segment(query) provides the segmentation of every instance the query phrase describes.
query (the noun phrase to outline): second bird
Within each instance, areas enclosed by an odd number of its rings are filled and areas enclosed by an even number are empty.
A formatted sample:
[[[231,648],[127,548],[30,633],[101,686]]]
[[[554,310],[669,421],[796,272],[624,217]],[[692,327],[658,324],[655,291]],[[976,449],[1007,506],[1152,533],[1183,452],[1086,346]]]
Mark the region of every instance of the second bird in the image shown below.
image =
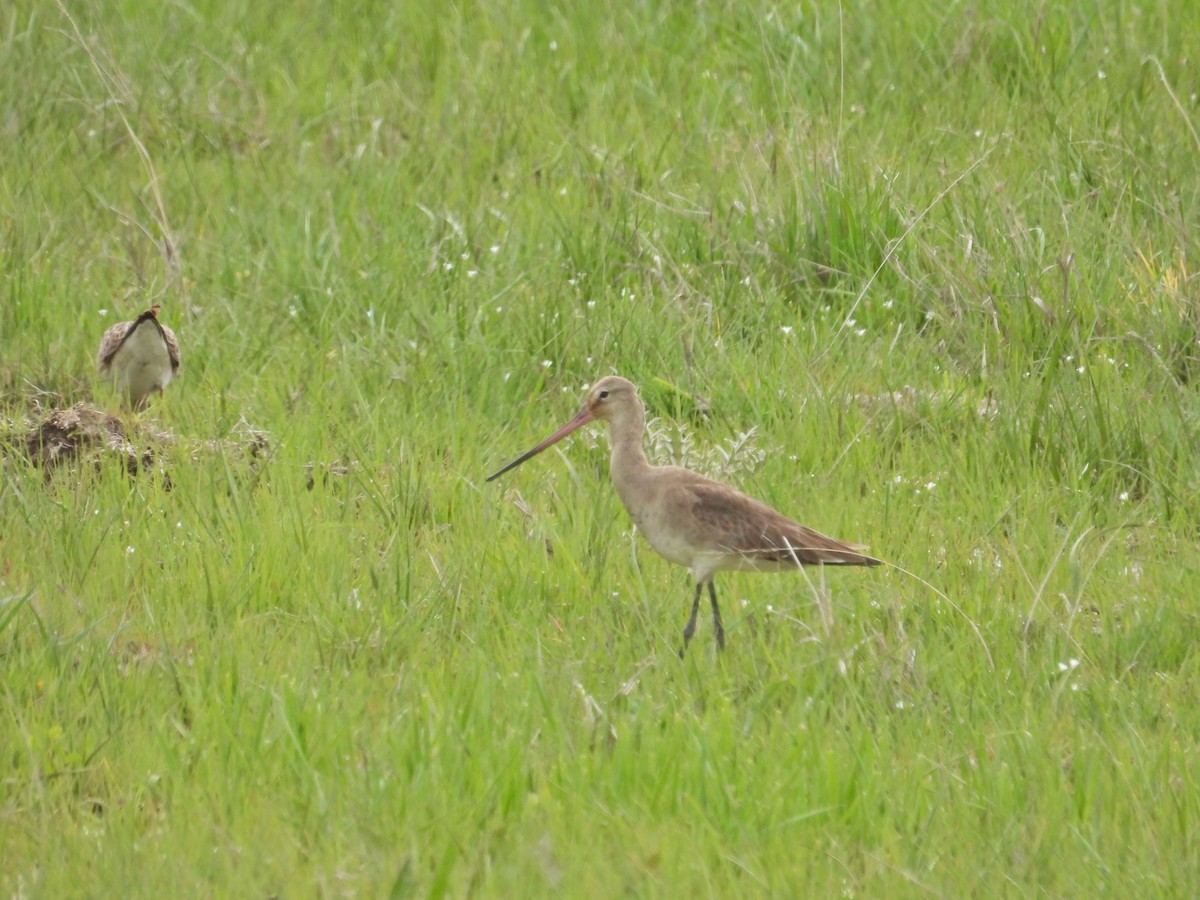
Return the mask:
[[[111,378],[134,410],[144,410],[150,394],[161,391],[176,377],[180,364],[180,354],[177,340],[172,330],[157,320],[159,306],[155,305],[133,320],[115,324],[105,331],[98,353],[97,366],[102,376]]]
[[[633,383],[619,376],[607,376],[593,385],[580,412],[551,436],[486,479],[490,482],[597,418],[608,422],[611,446],[610,475],[620,499],[639,530],[655,550],[667,560],[689,568],[696,582],[690,616],[684,629],[682,655],[694,633],[703,588],[707,584],[718,646],[724,648],[724,631],[712,578],[721,570],[781,571],[807,565],[874,566],[882,562],[861,552],[865,548],[829,537],[787,518],[770,507],[730,487],[680,467],[650,465],[644,454],[642,444],[646,413]]]

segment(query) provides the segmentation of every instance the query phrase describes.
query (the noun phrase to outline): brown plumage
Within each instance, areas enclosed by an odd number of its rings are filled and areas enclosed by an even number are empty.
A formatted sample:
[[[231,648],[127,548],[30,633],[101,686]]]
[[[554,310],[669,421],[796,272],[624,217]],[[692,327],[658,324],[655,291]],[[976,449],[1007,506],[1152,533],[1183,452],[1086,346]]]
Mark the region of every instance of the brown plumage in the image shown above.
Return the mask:
[[[609,376],[594,384],[581,411],[554,434],[488,478],[490,482],[595,419],[608,421],[611,443],[610,475],[620,498],[641,533],[660,555],[691,570],[696,583],[690,617],[684,630],[684,649],[693,636],[702,589],[708,587],[718,645],[724,648],[724,634],[713,581],[716,572],[724,570],[780,571],[806,565],[878,566],[881,561],[862,553],[863,547],[834,539],[797,523],[764,504],[732,488],[681,467],[652,466],[641,449],[646,416],[635,386],[624,378]]]
[[[104,332],[98,353],[97,366],[102,376],[113,380],[131,408],[140,410],[144,408],[150,395],[155,392],[161,392],[175,377],[180,366],[180,355],[177,339],[172,330],[158,321],[157,316],[160,306],[154,305],[134,320],[115,324]]]

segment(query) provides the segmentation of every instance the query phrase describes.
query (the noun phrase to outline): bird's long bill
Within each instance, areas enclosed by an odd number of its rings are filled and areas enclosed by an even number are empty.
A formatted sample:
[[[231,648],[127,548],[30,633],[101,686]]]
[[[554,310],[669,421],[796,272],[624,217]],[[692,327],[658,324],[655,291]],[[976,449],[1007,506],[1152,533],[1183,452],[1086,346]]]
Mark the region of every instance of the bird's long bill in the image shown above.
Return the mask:
[[[573,432],[594,420],[594,416],[588,408],[584,407],[568,422],[543,441],[485,479],[490,482],[548,448]]]

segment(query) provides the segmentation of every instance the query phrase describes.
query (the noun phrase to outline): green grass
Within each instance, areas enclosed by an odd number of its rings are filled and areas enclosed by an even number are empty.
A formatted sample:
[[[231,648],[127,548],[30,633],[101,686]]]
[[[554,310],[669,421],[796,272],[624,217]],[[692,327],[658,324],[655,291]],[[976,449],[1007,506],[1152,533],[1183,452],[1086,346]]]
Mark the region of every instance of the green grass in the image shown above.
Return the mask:
[[[48,5],[19,0],[0,13],[0,415],[18,424],[44,407],[115,400],[91,375],[102,328],[157,301],[183,343],[183,377],[146,414],[180,439],[160,452],[169,477],[128,477],[117,460],[42,473],[9,447],[0,475],[0,885],[4,896],[691,896],[1191,896],[1200,880],[1200,602],[1200,168],[1196,3],[860,3],[331,4],[326,10],[246,3]],[[577,439],[491,485],[483,477],[573,414],[587,383],[615,371],[642,385],[659,440],[703,457],[756,428],[728,480],[824,532],[864,543],[901,569],[718,578],[730,648],[718,656],[706,618],[685,660],[674,655],[692,594],[688,578],[637,538],[608,483],[604,440]],[[247,425],[268,435],[270,452],[254,460],[239,450]]]

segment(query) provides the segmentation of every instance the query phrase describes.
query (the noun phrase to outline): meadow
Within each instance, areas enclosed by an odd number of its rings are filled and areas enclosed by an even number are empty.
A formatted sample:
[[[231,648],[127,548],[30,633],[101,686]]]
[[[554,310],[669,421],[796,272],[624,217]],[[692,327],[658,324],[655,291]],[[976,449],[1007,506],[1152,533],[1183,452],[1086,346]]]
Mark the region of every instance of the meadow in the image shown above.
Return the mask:
[[[218,2],[16,3],[0,8],[0,888],[4,897],[365,896],[1192,897],[1200,880],[1200,111],[1200,3],[1043,2],[593,2],[279,4]],[[869,545],[888,568],[718,576],[729,647],[719,654],[706,616],[684,659],[676,655],[693,585],[635,534],[609,483],[605,433],[599,425],[488,485],[483,479],[575,413],[588,383],[615,372],[636,381],[650,410],[652,454],[714,474],[824,533]],[[159,429],[152,469],[133,476],[105,456],[45,470],[27,459],[21,435],[49,410],[83,402],[119,409],[92,369],[101,331],[157,302],[182,343],[181,378],[129,426]]]

